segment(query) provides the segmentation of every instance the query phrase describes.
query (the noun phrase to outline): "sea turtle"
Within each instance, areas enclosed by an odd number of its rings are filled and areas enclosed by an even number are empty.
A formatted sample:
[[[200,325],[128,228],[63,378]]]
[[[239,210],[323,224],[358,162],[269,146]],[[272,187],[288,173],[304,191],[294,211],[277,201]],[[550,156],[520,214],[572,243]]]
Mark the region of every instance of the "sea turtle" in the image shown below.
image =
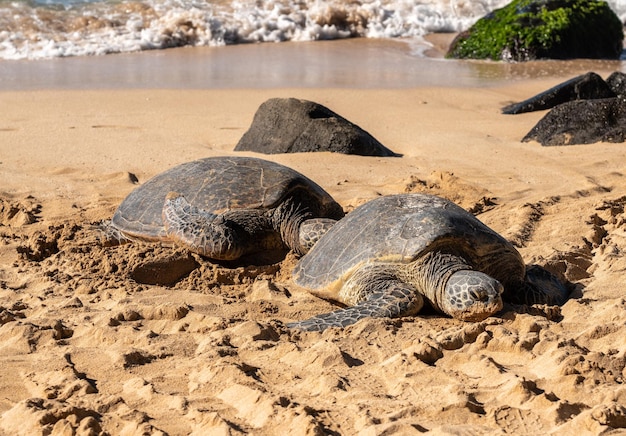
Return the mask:
[[[323,330],[329,327],[350,325],[365,317],[396,317],[416,314],[422,307],[425,301],[436,310],[461,320],[480,321],[500,311],[503,306],[503,298],[511,303],[526,304],[540,303],[561,304],[567,299],[568,291],[554,276],[538,266],[526,267],[521,256],[514,246],[467,211],[447,200],[436,196],[420,194],[401,194],[380,197],[361,205],[332,227],[305,256],[300,259],[293,272],[294,282],[320,297],[337,301],[349,307],[287,325],[304,330]]]
[[[342,208],[330,195],[314,182],[291,168],[272,162],[252,157],[210,157],[182,164],[157,175],[130,193],[120,205],[106,228],[109,240],[169,241],[180,244],[201,255],[218,260],[235,260],[246,254],[287,247],[300,254],[306,253],[322,234],[344,215]]]

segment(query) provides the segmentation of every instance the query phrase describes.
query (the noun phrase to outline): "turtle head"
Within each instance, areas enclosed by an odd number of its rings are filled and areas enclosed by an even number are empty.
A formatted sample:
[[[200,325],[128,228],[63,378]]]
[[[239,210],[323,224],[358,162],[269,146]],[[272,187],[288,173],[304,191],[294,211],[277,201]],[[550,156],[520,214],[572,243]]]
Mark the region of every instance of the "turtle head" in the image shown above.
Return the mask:
[[[297,251],[302,253],[300,254],[306,254],[319,240],[337,221],[329,218],[314,218],[305,220],[299,227],[299,243],[300,247]]]
[[[444,312],[457,319],[468,321],[480,321],[496,313],[501,310],[503,306],[502,295],[504,289],[501,283],[495,279],[479,271],[467,270],[461,270],[452,274],[445,285],[444,294],[442,299],[439,303]]]

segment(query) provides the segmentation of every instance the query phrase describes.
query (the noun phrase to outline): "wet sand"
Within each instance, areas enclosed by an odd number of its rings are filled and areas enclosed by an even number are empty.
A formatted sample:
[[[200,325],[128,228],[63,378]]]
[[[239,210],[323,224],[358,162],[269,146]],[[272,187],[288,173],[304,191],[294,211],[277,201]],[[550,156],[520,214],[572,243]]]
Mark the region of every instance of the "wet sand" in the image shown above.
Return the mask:
[[[34,66],[23,90],[2,84],[0,115],[0,380],[0,433],[11,434],[342,434],[622,434],[626,426],[626,322],[624,318],[626,149],[620,143],[548,148],[519,141],[544,114],[500,115],[501,106],[526,98],[575,74],[591,70],[605,76],[621,63],[562,62],[509,65],[417,59],[404,44],[391,51],[378,42],[358,56],[347,42],[326,58],[318,52],[290,76],[285,66],[274,76],[263,70],[246,69],[232,52],[215,73],[201,69],[205,51],[178,50],[101,58],[55,60]],[[311,334],[288,330],[284,324],[336,309],[334,304],[315,298],[292,282],[293,254],[273,265],[225,267],[197,257],[198,268],[173,285],[151,285],[135,281],[137,268],[185,252],[165,245],[132,244],[105,248],[97,242],[95,225],[109,218],[122,199],[140,183],[176,164],[207,156],[230,155],[261,102],[273,97],[296,97],[318,101],[365,129],[402,158],[374,158],[323,153],[260,156],[292,167],[317,181],[348,211],[376,196],[406,192],[426,192],[450,198],[467,209],[479,210],[477,217],[514,243],[528,264],[538,263],[569,281],[573,297],[561,308],[506,306],[502,313],[476,324],[426,314],[400,319],[368,319],[347,328]],[[309,49],[293,44],[261,57],[270,65],[285,65]],[[63,81],[61,71],[74,71],[82,63],[94,74]],[[414,64],[413,70],[390,68],[389,57]],[[113,71],[124,72],[123,79],[113,80]]]
[[[602,73],[622,68],[622,63],[615,61],[574,61],[536,62],[513,64],[443,60],[443,51],[455,34],[437,34],[427,37],[427,41],[358,39],[313,42],[249,44],[221,47],[181,48],[105,56],[60,58],[34,61],[0,61],[0,90],[83,89],[87,90],[100,89],[154,88],[177,89],[320,88],[405,88],[430,86],[487,87],[505,84],[511,81],[550,77],[568,77],[592,70]]]

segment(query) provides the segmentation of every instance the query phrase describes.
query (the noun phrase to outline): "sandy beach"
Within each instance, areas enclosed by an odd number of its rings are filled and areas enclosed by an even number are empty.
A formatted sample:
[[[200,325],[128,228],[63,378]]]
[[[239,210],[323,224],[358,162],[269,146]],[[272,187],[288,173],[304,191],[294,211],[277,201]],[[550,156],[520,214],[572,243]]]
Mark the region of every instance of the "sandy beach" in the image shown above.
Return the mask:
[[[357,65],[347,61],[326,77],[323,69],[300,68],[300,76],[284,81],[263,72],[263,82],[236,75],[227,85],[205,83],[200,63],[188,65],[185,87],[170,76],[123,80],[102,86],[46,81],[45,70],[60,62],[87,63],[88,59],[39,60],[23,89],[6,81],[29,69],[26,64],[1,64],[2,71],[14,71],[0,83],[0,421],[0,435],[96,435],[239,435],[357,435],[426,434],[449,435],[626,434],[626,297],[624,292],[626,236],[626,147],[605,143],[550,148],[519,141],[545,113],[502,116],[500,107],[529,97],[590,68],[605,77],[621,63],[567,62],[503,66],[486,63],[449,64],[440,59],[420,60],[373,45],[363,68],[375,75],[360,82]],[[225,267],[194,256],[199,267],[171,286],[142,284],[132,278],[137,266],[186,253],[179,248],[156,244],[130,244],[105,248],[98,242],[97,227],[138,184],[177,164],[208,156],[231,155],[261,102],[274,97],[294,97],[317,101],[357,124],[402,157],[384,158],[337,155],[328,153],[258,156],[293,167],[323,186],[347,211],[379,195],[424,191],[454,200],[515,244],[528,264],[540,264],[570,282],[572,297],[563,307],[510,307],[480,323],[467,323],[432,314],[396,319],[368,319],[346,328],[310,333],[289,330],[284,324],[336,309],[334,305],[311,295],[291,282],[294,254],[273,265]],[[161,57],[193,57],[190,50],[143,54],[143,74]],[[414,69],[373,67],[383,53],[401,62],[415,62]],[[108,71],[119,71],[132,54],[109,58]],[[324,61],[327,67],[350,51],[338,45]],[[285,44],[277,65],[295,55],[298,46]],[[233,63],[219,77],[244,70],[231,53]],[[105,57],[92,59],[91,71],[104,71]]]

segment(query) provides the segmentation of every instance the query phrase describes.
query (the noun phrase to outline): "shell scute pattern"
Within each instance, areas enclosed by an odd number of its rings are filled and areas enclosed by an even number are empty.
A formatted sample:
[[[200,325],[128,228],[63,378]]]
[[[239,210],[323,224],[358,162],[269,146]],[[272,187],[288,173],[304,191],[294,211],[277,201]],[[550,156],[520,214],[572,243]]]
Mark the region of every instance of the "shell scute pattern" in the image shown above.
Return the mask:
[[[325,205],[335,201],[320,187],[294,170],[275,163],[254,158],[234,157],[219,157],[202,159],[182,164],[157,175],[130,193],[117,209],[112,219],[112,224],[130,237],[147,240],[158,240],[165,236],[162,218],[162,207],[168,192],[177,192],[183,195],[190,203],[199,208],[214,213],[221,213],[227,210],[244,208],[255,209],[268,209],[276,206],[288,193],[301,186]]]
[[[342,303],[348,307],[302,321],[290,323],[289,327],[307,330],[323,330],[329,327],[345,326],[367,317],[396,317],[417,314],[425,304],[440,312],[460,320],[473,322],[482,320],[499,312],[505,301],[516,304],[563,304],[570,294],[567,288],[548,272],[535,265],[527,269],[520,254],[513,245],[481,222],[471,214],[448,200],[424,194],[401,194],[377,198],[357,208],[331,228],[296,266],[293,273],[295,283],[308,289],[315,295]]]
[[[461,253],[475,264],[481,264],[483,256],[489,256],[497,250],[509,251],[517,256],[515,248],[507,241],[459,206],[439,197],[420,194],[408,194],[384,197],[368,202],[356,209],[336,225],[317,244],[314,251],[301,260],[294,270],[294,279],[297,284],[315,291],[324,289],[348,275],[362,264],[373,262],[385,262],[408,263],[435,249]],[[523,271],[522,263],[519,271]]]
[[[275,248],[277,241],[301,254],[305,253],[334,222],[344,216],[343,210],[326,191],[314,182],[291,168],[258,158],[236,156],[206,158],[182,164],[153,177],[130,193],[117,209],[106,232],[118,240],[170,241],[187,246],[190,250],[211,258],[226,260],[232,260],[248,254]]]

